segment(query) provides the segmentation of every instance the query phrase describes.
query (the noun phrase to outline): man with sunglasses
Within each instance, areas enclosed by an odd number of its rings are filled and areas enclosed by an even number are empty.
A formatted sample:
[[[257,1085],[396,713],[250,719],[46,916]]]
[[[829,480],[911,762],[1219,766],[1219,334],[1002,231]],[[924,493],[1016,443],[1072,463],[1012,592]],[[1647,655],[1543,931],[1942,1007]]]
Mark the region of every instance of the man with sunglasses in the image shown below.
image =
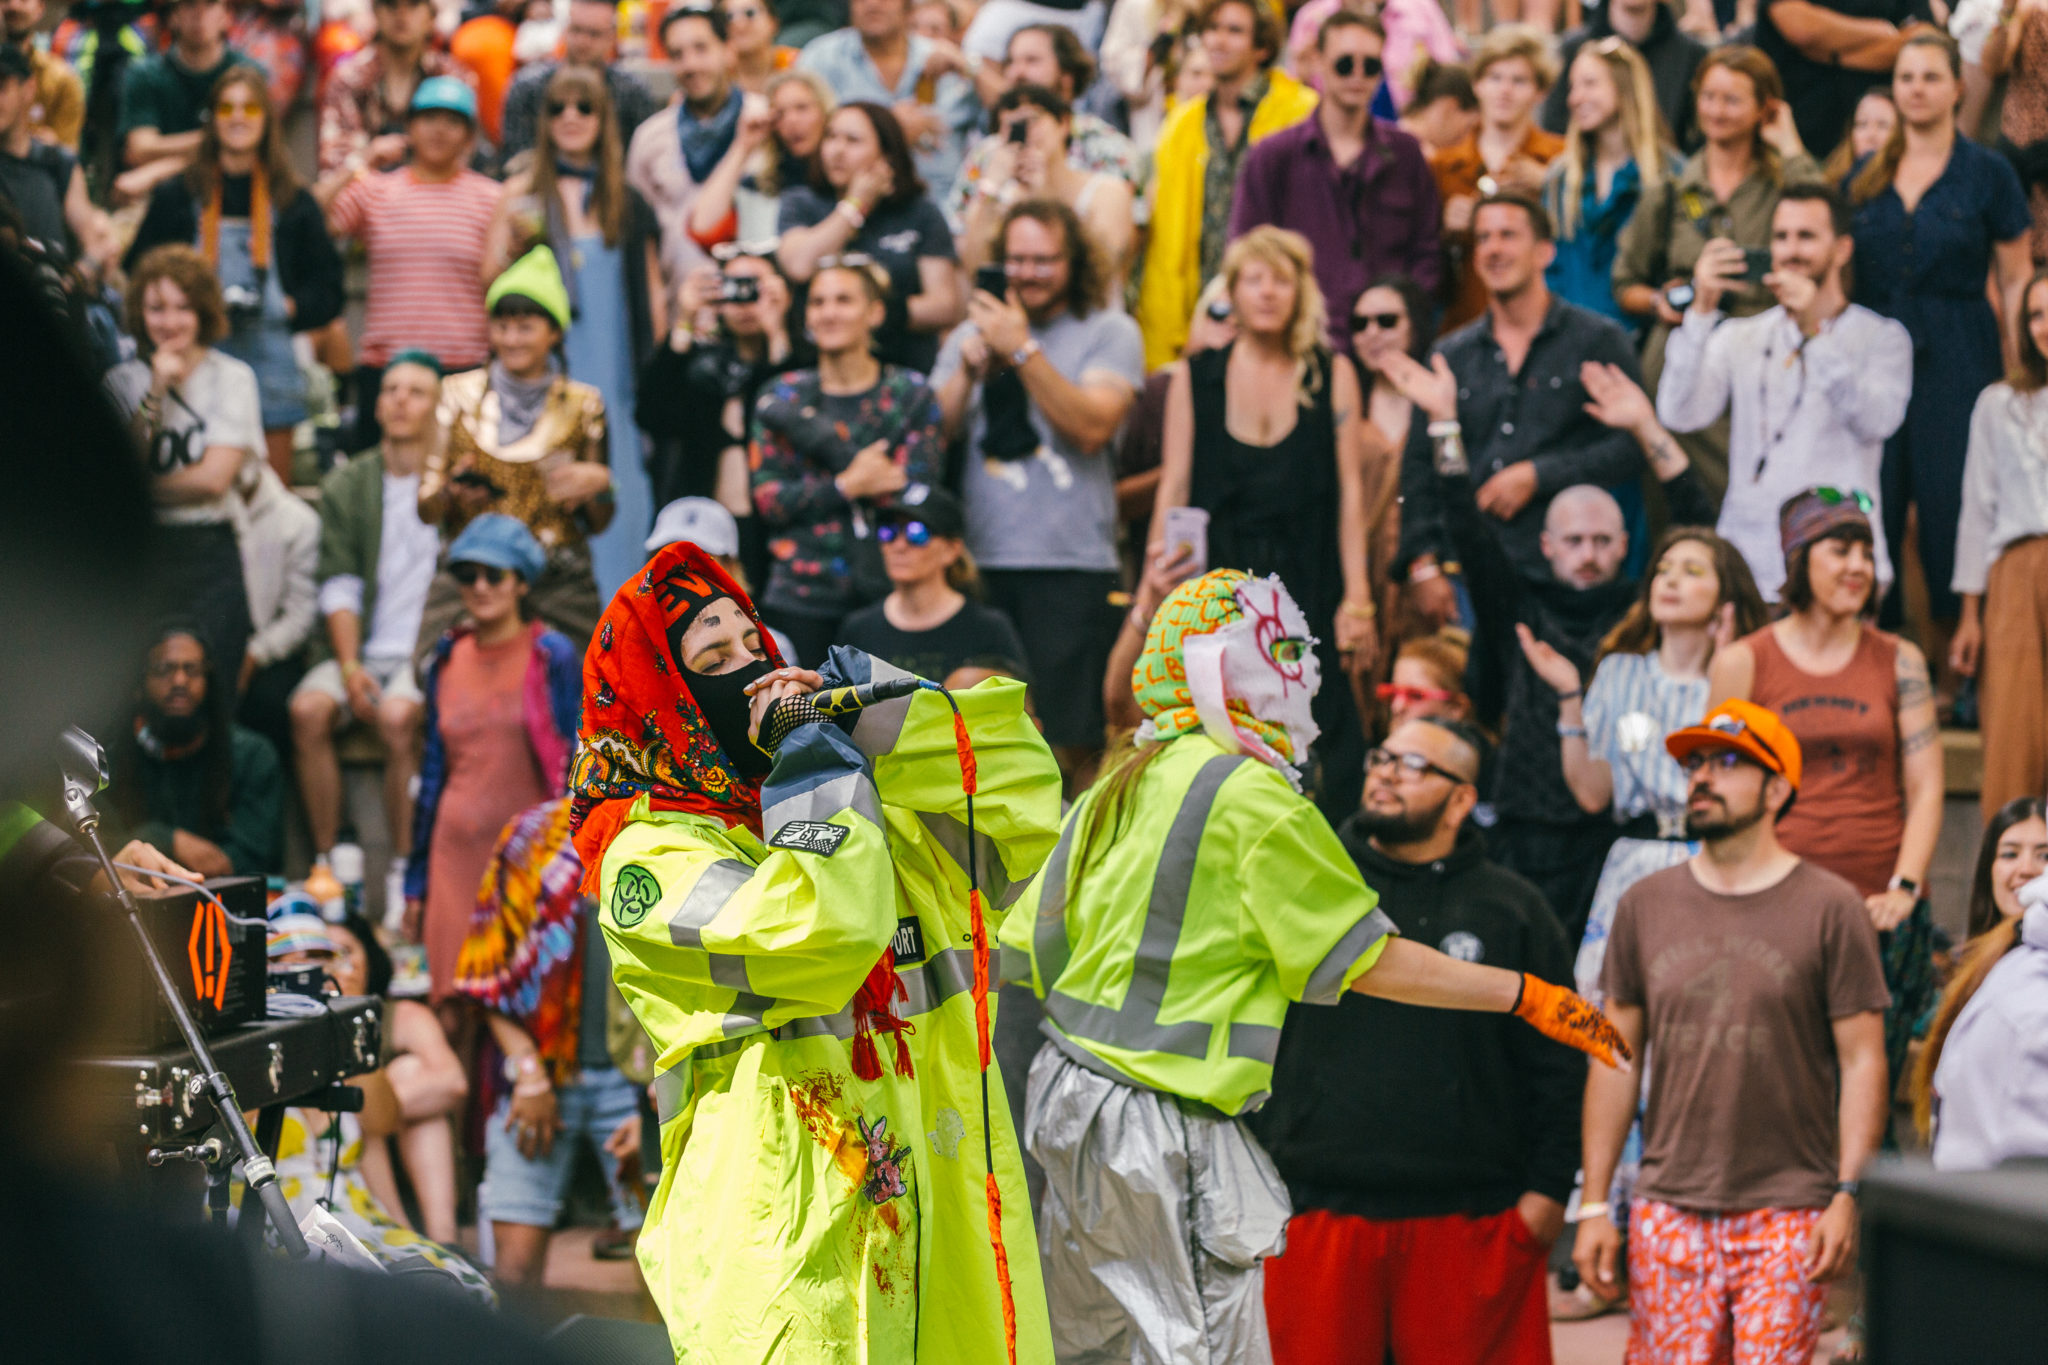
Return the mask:
[[[1370,108],[1382,82],[1385,33],[1379,19],[1341,9],[1324,22],[1317,39],[1323,75],[1322,97],[1312,116],[1260,142],[1248,151],[1231,210],[1230,235],[1234,238],[1259,225],[1275,224],[1305,235],[1314,249],[1315,274],[1326,301],[1354,300],[1373,279],[1404,274],[1429,294],[1441,284],[1440,211],[1437,186],[1419,141],[1392,122],[1374,117]],[[1339,354],[1349,350],[1352,319],[1343,306],[1328,309],[1330,344]]]
[[[1709,1358],[1715,1342],[1745,1342],[1759,1360],[1806,1363],[1817,1345],[1827,1285],[1855,1262],[1857,1178],[1884,1131],[1889,1091],[1882,1021],[1887,999],[1876,937],[1861,897],[1848,883],[1785,849],[1775,827],[1796,798],[1803,773],[1799,742],[1773,711],[1737,698],[1666,738],[1665,747],[1689,774],[1685,832],[1701,846],[1688,862],[1639,880],[1619,901],[1603,970],[1605,1009],[1634,1047],[1653,1049],[1641,1164],[1632,1210],[1609,1205],[1608,1191],[1639,1101],[1640,1076],[1598,1071],[1589,1076],[1584,1109],[1584,1189],[1574,1259],[1588,1287],[1606,1299],[1620,1293],[1620,1227],[1629,1225],[1630,1360],[1652,1365]]]
[[[1294,1208],[1285,1252],[1267,1265],[1267,1294],[1276,1365],[1329,1365],[1394,1357],[1409,1365],[1550,1361],[1545,1289],[1546,1248],[1560,1234],[1578,1160],[1579,1107],[1586,1066],[1580,1055],[1503,1017],[1444,1012],[1353,993],[1331,1008],[1290,1007],[1274,1074],[1273,1097],[1253,1124],[1289,1188]],[[1403,722],[1369,756],[1364,801],[1337,834],[1401,935],[1451,956],[1568,982],[1571,962],[1563,931],[1533,884],[1491,861],[1473,821],[1484,740],[1464,721],[1431,718]],[[1444,1284],[1463,1285],[1462,1312],[1446,1314],[1440,1294]]]
[[[1785,187],[1771,218],[1771,271],[1761,280],[1778,304],[1752,317],[1728,319],[1721,302],[1744,278],[1743,251],[1727,240],[1709,241],[1699,260],[1683,322],[1670,335],[1657,394],[1658,417],[1674,432],[1702,431],[1726,413],[1730,420],[1728,484],[1715,529],[1742,551],[1766,600],[1776,602],[1786,579],[1778,513],[1787,500],[1815,485],[1837,485],[1865,498],[1874,535],[1880,599],[1890,583],[1890,560],[1877,501],[1885,442],[1902,424],[1912,388],[1913,344],[1903,324],[1849,301],[1846,276],[1854,249],[1847,206],[1833,188],[1796,183]]]

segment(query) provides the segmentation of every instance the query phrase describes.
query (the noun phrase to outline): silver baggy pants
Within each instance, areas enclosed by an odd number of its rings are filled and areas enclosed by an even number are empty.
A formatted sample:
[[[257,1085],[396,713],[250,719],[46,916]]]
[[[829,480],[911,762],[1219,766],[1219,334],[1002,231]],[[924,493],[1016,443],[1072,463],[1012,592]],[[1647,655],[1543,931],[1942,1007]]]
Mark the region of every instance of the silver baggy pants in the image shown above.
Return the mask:
[[[1263,1294],[1262,1258],[1281,1253],[1291,1206],[1285,1188],[1268,1156],[1242,1123],[1160,1093],[1121,1083],[1083,1067],[1048,1042],[1032,1062],[1027,1093],[1025,1144],[1046,1172],[1046,1186],[1038,1227],[1056,1357],[1062,1365],[1270,1365],[1271,1355]]]

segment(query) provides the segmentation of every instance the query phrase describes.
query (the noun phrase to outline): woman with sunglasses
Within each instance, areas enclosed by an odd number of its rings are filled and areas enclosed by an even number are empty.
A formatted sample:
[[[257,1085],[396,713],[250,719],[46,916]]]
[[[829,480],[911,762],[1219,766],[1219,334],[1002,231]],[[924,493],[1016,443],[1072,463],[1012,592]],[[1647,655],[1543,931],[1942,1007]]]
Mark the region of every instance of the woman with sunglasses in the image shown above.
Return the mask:
[[[1612,276],[1620,236],[1643,194],[1668,180],[1682,164],[1668,142],[1648,65],[1632,45],[1618,36],[1581,46],[1567,73],[1569,122],[1564,154],[1550,165],[1543,187],[1543,201],[1556,227],[1556,253],[1545,275],[1551,293],[1629,326],[1636,321],[1624,315],[1615,297]]]
[[[1424,292],[1406,275],[1386,275],[1369,283],[1350,306],[1351,357],[1363,394],[1363,414],[1382,441],[1368,442],[1370,448],[1384,444],[1384,455],[1369,448],[1365,471],[1366,522],[1371,548],[1367,569],[1372,583],[1379,586],[1374,604],[1386,621],[1401,604],[1400,586],[1392,576],[1392,560],[1400,539],[1399,454],[1406,447],[1414,404],[1385,376],[1386,361],[1391,355],[1404,355],[1424,364],[1436,334],[1430,323],[1435,311]],[[1456,595],[1440,577],[1447,591],[1441,616],[1431,613],[1424,627],[1432,630],[1456,618],[1459,611]]]
[[[1704,527],[1675,527],[1660,540],[1632,606],[1601,643],[1591,682],[1585,682],[1570,659],[1518,626],[1522,649],[1536,675],[1558,692],[1558,730],[1564,776],[1578,805],[1590,815],[1609,808],[1624,834],[1610,847],[1598,881],[1574,973],[1582,991],[1596,997],[1608,935],[1621,894],[1645,875],[1679,864],[1694,850],[1683,837],[1688,778],[1663,747],[1662,737],[1694,723],[1707,711],[1708,669],[1716,648],[1760,629],[1768,617],[1744,558],[1733,545]]]
[[[1069,103],[1047,87],[1025,84],[1009,89],[994,107],[997,141],[966,210],[960,235],[962,269],[971,272],[990,260],[994,232],[1009,204],[1025,198],[1052,197],[1071,208],[1107,265],[1113,296],[1121,297],[1136,242],[1131,185],[1112,172],[1085,170],[1069,159],[1074,111]]]
[[[561,342],[568,377],[598,390],[607,413],[612,492],[616,514],[608,527],[589,540],[599,595],[605,597],[644,563],[641,541],[660,502],[650,491],[638,430],[625,417],[634,410],[636,375],[667,326],[660,260],[660,229],[652,210],[626,180],[623,137],[601,73],[565,64],[547,82],[531,160],[507,179],[486,245],[486,266],[496,275],[538,242],[551,248],[569,296],[570,319]]]
[[[458,961],[483,879],[501,831],[520,812],[564,793],[581,700],[581,648],[528,615],[531,590],[546,566],[545,552],[528,527],[514,517],[490,512],[471,521],[448,548],[449,571],[458,585],[466,621],[438,639],[423,677],[425,743],[414,820],[413,853],[404,874],[408,931],[425,944],[431,986],[429,995],[452,1039],[464,1031],[456,984]]]
[[[1796,805],[1778,820],[1778,835],[1787,848],[1849,881],[1863,896],[1880,940],[1892,1003],[1884,1019],[1891,1075],[1903,1075],[1912,1028],[1934,998],[1927,875],[1940,833],[1945,786],[1939,731],[1925,657],[1915,644],[1871,626],[1878,580],[1869,495],[1820,486],[1788,499],[1779,517],[1787,574],[1781,598],[1791,614],[1719,650],[1710,667],[1709,707],[1731,697],[1744,697],[1781,715],[1810,759]]]
[[[831,114],[810,183],[785,188],[781,198],[777,259],[785,275],[798,286],[809,283],[824,258],[851,252],[867,255],[883,268],[888,284],[886,313],[874,332],[875,353],[884,361],[928,375],[936,361],[941,337],[966,316],[952,234],[917,172],[903,128],[889,108],[856,101]]]
[[[157,185],[124,264],[130,271],[148,250],[171,241],[196,247],[218,277],[231,326],[219,349],[250,366],[257,375],[267,457],[281,480],[291,484],[294,429],[307,415],[304,380],[294,350],[294,334],[318,332],[339,316],[343,302],[343,267],[320,207],[295,176],[261,70],[238,65],[217,81],[196,157],[184,174]]]
[[[763,618],[789,636],[804,662],[823,660],[848,612],[887,591],[872,533],[878,510],[911,485],[936,483],[941,467],[938,400],[921,373],[877,360],[872,339],[887,314],[888,280],[878,265],[863,256],[831,256],[817,263],[805,304],[805,326],[817,351],[817,367],[784,374],[757,401],[751,428],[752,499],[774,561],[760,603]]]
[[[917,676],[940,681],[971,660],[991,658],[1022,660],[1027,656],[1016,629],[1005,614],[978,601],[980,586],[974,561],[965,544],[965,515],[957,498],[943,488],[919,485],[906,490],[894,506],[878,511],[875,532],[892,589],[885,599],[848,617],[840,633],[840,641]]]

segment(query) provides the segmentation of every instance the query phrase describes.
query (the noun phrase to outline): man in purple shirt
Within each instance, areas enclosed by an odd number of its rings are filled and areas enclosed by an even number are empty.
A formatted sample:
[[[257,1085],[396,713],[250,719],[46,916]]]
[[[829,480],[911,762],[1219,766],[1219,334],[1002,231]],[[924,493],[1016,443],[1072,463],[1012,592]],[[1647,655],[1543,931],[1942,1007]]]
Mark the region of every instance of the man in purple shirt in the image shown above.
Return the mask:
[[[1265,223],[1301,232],[1314,248],[1315,272],[1326,301],[1332,347],[1341,352],[1350,346],[1351,304],[1369,282],[1388,274],[1404,274],[1431,295],[1441,285],[1440,203],[1436,184],[1418,139],[1369,113],[1383,74],[1384,30],[1377,19],[1340,9],[1325,22],[1317,37],[1323,74],[1322,98],[1313,116],[1256,144],[1248,151],[1234,200],[1229,232],[1232,238]]]

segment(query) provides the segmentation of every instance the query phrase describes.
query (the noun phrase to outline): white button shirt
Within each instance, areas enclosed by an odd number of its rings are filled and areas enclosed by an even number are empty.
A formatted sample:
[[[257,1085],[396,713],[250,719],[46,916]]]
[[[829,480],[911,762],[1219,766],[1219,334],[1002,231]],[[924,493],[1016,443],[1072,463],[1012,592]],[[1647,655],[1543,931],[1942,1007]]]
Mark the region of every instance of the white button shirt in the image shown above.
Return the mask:
[[[1658,417],[1671,431],[1690,432],[1707,428],[1726,410],[1731,416],[1729,483],[1716,530],[1742,551],[1765,598],[1775,602],[1786,578],[1778,515],[1784,502],[1809,487],[1826,486],[1869,494],[1881,594],[1891,578],[1879,493],[1883,444],[1903,422],[1912,386],[1912,341],[1903,325],[1853,303],[1808,341],[1782,305],[1743,320],[1689,310],[1670,336],[1657,397]]]

